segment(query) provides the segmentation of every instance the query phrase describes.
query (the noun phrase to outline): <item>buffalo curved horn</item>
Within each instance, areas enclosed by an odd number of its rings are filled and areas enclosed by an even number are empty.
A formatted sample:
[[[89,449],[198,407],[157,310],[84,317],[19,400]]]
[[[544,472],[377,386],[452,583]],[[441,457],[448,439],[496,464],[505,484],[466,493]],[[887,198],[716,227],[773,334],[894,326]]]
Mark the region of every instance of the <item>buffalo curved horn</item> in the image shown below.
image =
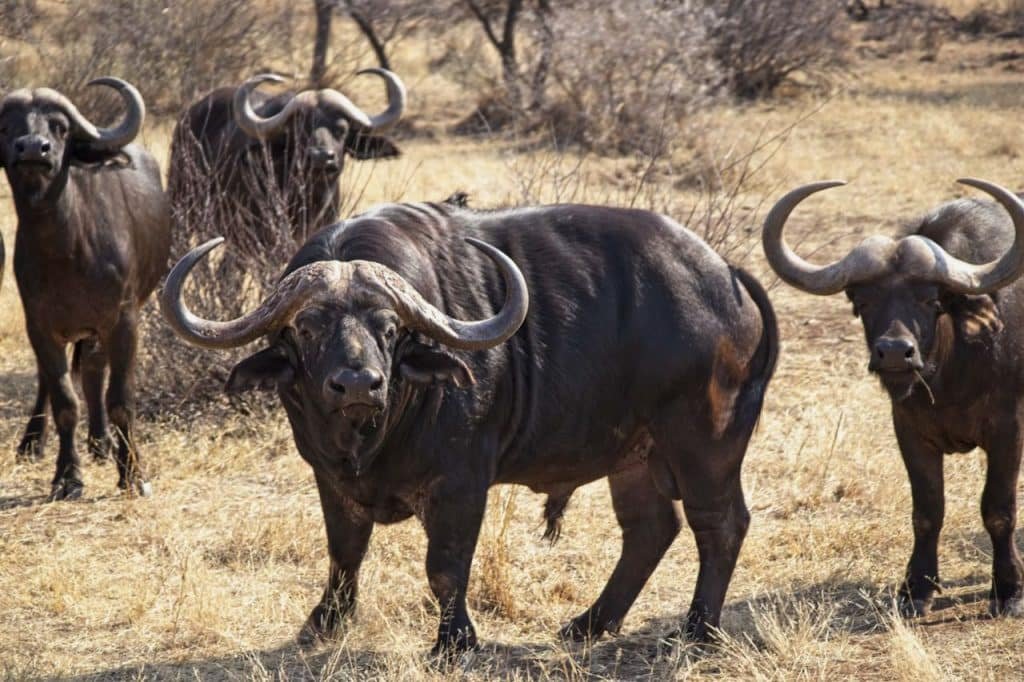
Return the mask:
[[[292,98],[279,113],[263,118],[255,112],[250,101],[251,93],[262,83],[282,83],[285,79],[273,74],[260,74],[245,81],[236,91],[234,97],[234,118],[237,125],[250,136],[259,139],[265,139],[276,134],[301,107],[326,105],[349,118],[367,131],[379,132],[395,124],[402,115],[406,102],[406,88],[396,74],[383,69],[374,68],[360,71],[356,74],[373,73],[383,77],[387,85],[388,107],[382,112],[371,117],[340,92],[330,89],[303,91]]]
[[[62,110],[69,118],[75,135],[89,140],[95,148],[106,150],[117,150],[133,141],[141,129],[144,121],[146,112],[143,98],[136,88],[124,80],[113,77],[102,77],[89,81],[88,86],[105,85],[118,90],[126,105],[125,117],[120,124],[113,128],[98,128],[86,118],[65,95],[49,88],[39,88],[34,93],[34,99],[45,102]]]
[[[236,90],[233,100],[234,119],[237,125],[251,137],[262,140],[275,134],[291,117],[297,108],[304,103],[312,103],[315,99],[315,93],[311,91],[301,93],[289,101],[283,109],[275,115],[264,118],[255,113],[250,102],[251,93],[260,85],[264,83],[283,83],[284,79],[278,75],[266,73],[257,75],[247,80]]]
[[[1024,202],[1013,193],[998,185],[980,179],[965,178],[957,180],[959,183],[976,188],[988,194],[1004,207],[1012,219],[1015,236],[1012,245],[1001,258],[985,264],[973,264],[957,259],[936,245],[936,271],[933,279],[956,293],[975,295],[990,293],[1014,281],[1024,273]]]
[[[425,300],[408,282],[390,270],[385,271],[388,276],[381,277],[381,283],[391,295],[404,324],[452,348],[463,350],[483,350],[499,345],[515,334],[526,318],[529,306],[528,288],[520,270],[506,254],[488,243],[468,237],[466,241],[482,251],[497,265],[505,284],[506,292],[502,308],[493,316],[485,320],[468,322],[450,317]]]
[[[812,194],[834,187],[845,185],[845,181],[833,180],[817,182],[801,186],[787,193],[772,207],[764,222],[762,237],[763,248],[768,262],[781,279],[791,285],[806,292],[819,295],[829,295],[842,291],[850,281],[853,273],[864,269],[858,261],[864,254],[859,248],[842,259],[825,266],[813,265],[794,253],[784,240],[783,231],[786,221],[797,205]]]
[[[373,116],[369,116],[344,95],[336,90],[330,89],[321,90],[319,94],[323,103],[337,110],[344,115],[357,123],[368,132],[381,132],[393,126],[400,118],[406,106],[407,94],[405,86],[398,76],[389,70],[378,68],[369,68],[358,71],[356,75],[371,74],[378,75],[386,81],[388,104],[385,110]]]
[[[322,262],[308,265],[286,277],[257,309],[234,320],[224,322],[207,320],[194,315],[182,301],[182,291],[184,283],[193,267],[211,251],[225,241],[222,237],[216,237],[193,249],[179,260],[167,277],[159,298],[162,315],[177,334],[194,345],[211,349],[229,349],[244,345],[257,339],[278,326],[301,306],[303,302],[337,278],[337,272],[331,272],[328,266],[340,264],[336,262]]]
[[[914,276],[939,283],[955,293],[978,295],[991,292],[1008,284],[1024,274],[1024,202],[1011,192],[1000,186],[979,179],[960,179],[960,183],[982,190],[991,196],[1007,210],[1014,224],[1015,238],[1013,244],[1000,259],[984,264],[971,264],[956,258],[930,239],[917,235],[908,236],[897,242],[889,238],[878,236],[869,238],[840,260],[825,266],[812,265],[795,254],[784,241],[782,233],[787,218],[796,205],[812,194],[844,183],[837,180],[809,184],[791,191],[776,203],[765,220],[763,232],[763,246],[768,262],[781,279],[795,287],[813,294],[827,295],[839,292],[849,284],[874,278],[899,265],[899,260],[904,259],[911,261]]]
[[[313,296],[327,292],[339,281],[350,281],[356,275],[363,275],[371,285],[381,289],[390,297],[404,324],[456,349],[479,350],[496,346],[512,336],[525,319],[529,303],[528,291],[522,274],[511,259],[493,246],[473,239],[467,240],[495,261],[505,281],[506,299],[500,311],[490,318],[473,322],[461,321],[446,315],[429,303],[401,276],[381,264],[362,261],[322,261],[309,264],[289,274],[255,310],[231,321],[212,321],[199,318],[186,307],[182,299],[183,285],[193,267],[213,249],[223,243],[223,238],[215,238],[197,247],[181,258],[168,275],[160,297],[161,312],[174,331],[192,344],[210,349],[226,349],[244,345],[281,326]]]

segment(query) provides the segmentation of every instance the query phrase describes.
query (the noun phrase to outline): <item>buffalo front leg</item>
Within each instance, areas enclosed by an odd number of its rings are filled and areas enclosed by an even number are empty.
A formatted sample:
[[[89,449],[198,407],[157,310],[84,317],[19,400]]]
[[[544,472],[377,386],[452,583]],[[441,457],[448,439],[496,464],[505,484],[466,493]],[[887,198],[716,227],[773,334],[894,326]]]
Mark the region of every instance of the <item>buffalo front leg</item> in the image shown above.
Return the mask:
[[[450,657],[477,646],[477,637],[467,609],[466,596],[471,565],[486,506],[486,487],[481,490],[447,486],[443,481],[434,486],[424,511],[422,519],[428,539],[426,570],[429,584],[440,608],[440,620],[436,642],[431,653],[437,656]]]
[[[335,635],[340,625],[355,609],[358,587],[359,570],[365,556],[373,526],[372,520],[364,508],[348,498],[338,493],[322,475],[317,474],[316,479],[326,527],[330,565],[328,581],[320,601],[310,614],[298,637],[299,644],[309,646]]]
[[[104,406],[103,392],[106,376],[107,360],[104,351],[96,340],[90,339],[81,342],[77,351],[80,355],[81,380],[88,416],[89,428],[88,449],[94,460],[100,462],[109,459],[112,444],[109,433],[106,410]]]
[[[655,487],[646,466],[638,466],[609,477],[613,506],[622,534],[622,551],[611,577],[599,597],[589,609],[562,628],[561,633],[563,638],[579,641],[596,638],[606,631],[616,632],[642,588],[681,528],[681,520],[678,506],[671,500],[661,495]]]
[[[23,436],[17,448],[17,454],[20,459],[30,460],[40,458],[45,444],[47,417],[47,405],[49,401],[49,395],[43,369],[37,359],[37,395]]]
[[[927,443],[908,425],[903,424],[898,417],[894,421],[897,439],[911,486],[913,509],[912,517],[914,536],[914,543],[904,580],[899,592],[899,605],[902,615],[910,617],[924,615],[930,611],[933,598],[940,585],[938,561],[938,543],[944,518],[943,452]]]
[[[1014,541],[1014,536],[1017,514],[1016,489],[1021,459],[1021,440],[1016,428],[1014,433],[1002,439],[988,449],[986,478],[981,507],[984,524],[990,536],[993,549],[993,576],[990,597],[990,612],[994,615],[1024,616],[1024,567]]]
[[[82,495],[81,463],[74,445],[74,434],[78,417],[78,403],[68,366],[67,357],[64,345],[30,328],[29,335],[51,403],[51,408],[59,438],[59,449],[55,474],[51,485],[50,500],[76,499]]]
[[[118,473],[118,488],[128,490],[145,497],[152,493],[151,486],[146,480],[134,439],[134,372],[137,348],[137,315],[134,309],[122,310],[122,314],[106,342],[110,367],[110,375],[106,398],[107,413],[114,428],[115,444],[115,457]]]

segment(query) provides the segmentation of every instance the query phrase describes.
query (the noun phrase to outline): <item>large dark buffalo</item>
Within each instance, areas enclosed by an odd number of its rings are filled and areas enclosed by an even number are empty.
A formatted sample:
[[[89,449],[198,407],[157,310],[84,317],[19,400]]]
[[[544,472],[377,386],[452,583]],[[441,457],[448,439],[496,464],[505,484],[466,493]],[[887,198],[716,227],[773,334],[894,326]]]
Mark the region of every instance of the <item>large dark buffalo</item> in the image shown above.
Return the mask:
[[[252,249],[273,243],[274,235],[263,235],[267,230],[276,231],[284,224],[300,242],[317,230],[337,220],[340,206],[339,183],[346,154],[360,160],[398,156],[398,148],[381,134],[398,121],[405,107],[406,91],[397,75],[382,69],[369,69],[360,72],[380,75],[387,85],[388,107],[377,115],[368,115],[337,90],[327,89],[269,95],[255,89],[262,83],[283,81],[280,77],[267,74],[256,76],[240,86],[216,89],[193,104],[182,117],[173,133],[168,190],[175,212],[186,215],[197,208],[194,203],[212,201],[218,204],[212,214],[233,234],[232,224],[245,225],[244,234],[262,235]],[[193,220],[206,220],[210,214],[203,205]]]
[[[914,546],[900,593],[902,609],[909,615],[927,613],[940,582],[936,549],[944,517],[943,454],[984,448],[989,463],[981,505],[983,521],[993,543],[993,576],[990,609],[993,614],[1023,615],[1024,568],[1012,538],[1017,518],[1016,490],[1024,431],[1024,283],[1024,203],[1006,189],[980,180],[960,180],[993,196],[997,202],[963,199],[940,206],[925,217],[913,234],[896,240],[878,236],[866,240],[843,259],[823,267],[813,266],[794,254],[782,239],[783,224],[794,207],[808,195],[843,183],[821,182],[796,189],[781,199],[766,218],[763,243],[770,264],[784,281],[811,294],[825,295],[845,291],[863,323],[870,356],[869,366],[891,397],[894,428],[912,489]]]
[[[169,247],[169,212],[156,161],[145,151],[131,143],[141,128],[146,110],[137,89],[117,78],[101,78],[92,82],[116,88],[128,106],[124,121],[113,129],[97,129],[65,96],[48,88],[15,90],[0,101],[0,158],[11,185],[18,221],[13,265],[26,318],[27,333],[37,360],[40,389],[18,453],[26,457],[40,453],[46,429],[46,405],[50,403],[60,439],[59,454],[50,499],[66,499],[80,496],[83,488],[79,459],[73,438],[79,410],[66,355],[67,344],[75,344],[75,365],[80,371],[89,417],[90,448],[97,457],[105,457],[109,443],[107,416],[113,421],[119,486],[145,494],[149,492],[133,441],[133,375],[137,349],[138,310],[166,270]],[[104,411],[103,388],[108,365],[109,380]]]
[[[696,236],[664,216],[637,210],[568,205],[479,213],[448,204],[387,205],[319,232],[294,256],[276,290],[254,312],[227,323],[195,318],[179,298],[188,272],[219,240],[194,249],[173,268],[160,299],[166,319],[189,342],[209,348],[233,348],[264,337],[269,346],[236,366],[227,384],[230,392],[275,384],[292,425],[297,449],[314,468],[327,529],[331,566],[327,588],[300,635],[306,642],[333,633],[355,604],[358,573],[373,526],[417,516],[428,535],[426,574],[443,611],[435,651],[475,646],[476,636],[466,609],[466,584],[490,485],[515,482],[552,495],[546,511],[554,524],[573,489],[607,475],[623,537],[622,556],[597,602],[565,627],[563,635],[579,640],[617,629],[645,582],[680,529],[679,498],[698,542],[700,570],[685,629],[689,636],[703,638],[716,626],[749,519],[740,482],[741,463],[777,358],[777,332],[773,311],[763,289],[744,271],[731,267]]]

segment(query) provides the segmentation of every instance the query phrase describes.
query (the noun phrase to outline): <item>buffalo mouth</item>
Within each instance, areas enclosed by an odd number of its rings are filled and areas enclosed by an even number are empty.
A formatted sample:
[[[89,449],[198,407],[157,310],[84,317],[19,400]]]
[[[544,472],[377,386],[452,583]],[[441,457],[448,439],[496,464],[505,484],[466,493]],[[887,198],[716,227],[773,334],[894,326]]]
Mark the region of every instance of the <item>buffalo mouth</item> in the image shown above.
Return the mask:
[[[872,373],[876,375],[883,387],[895,402],[902,402],[911,396],[919,385],[924,385],[929,395],[932,390],[928,386],[928,377],[930,373],[927,365],[921,368],[911,367],[904,370],[893,370],[871,369]]]
[[[53,171],[54,165],[51,160],[39,159],[25,159],[15,161],[14,166],[19,172],[23,172],[35,175],[46,175]]]

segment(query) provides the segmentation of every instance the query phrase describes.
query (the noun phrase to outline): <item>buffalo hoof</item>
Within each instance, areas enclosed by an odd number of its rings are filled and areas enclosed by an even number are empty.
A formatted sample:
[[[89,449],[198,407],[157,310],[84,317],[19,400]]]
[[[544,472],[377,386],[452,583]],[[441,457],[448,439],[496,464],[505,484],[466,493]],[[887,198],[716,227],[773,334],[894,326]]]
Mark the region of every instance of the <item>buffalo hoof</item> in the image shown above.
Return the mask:
[[[101,438],[90,437],[87,442],[88,450],[94,462],[99,463],[107,463],[111,458],[111,453],[113,446],[112,440],[108,437],[99,437]]]
[[[577,643],[582,643],[595,640],[601,637],[607,629],[598,620],[592,617],[589,611],[578,616],[562,627],[559,631],[559,636],[563,641]]]
[[[66,478],[60,480],[52,485],[50,494],[47,500],[51,502],[66,500],[75,500],[80,498],[83,494],[84,486],[80,480]]]
[[[42,457],[43,453],[43,443],[37,438],[31,438],[26,437],[18,446],[16,452],[16,461],[19,463],[30,463],[39,461]]]
[[[898,611],[901,617],[909,619],[926,616],[931,613],[933,600],[931,596],[920,598],[912,598],[905,595],[900,595],[898,602]]]
[[[351,616],[354,610],[354,604],[346,606],[340,609],[336,608],[329,608],[322,603],[316,606],[310,614],[296,638],[296,642],[303,648],[312,648],[317,646],[321,643],[333,639],[339,631],[344,620]]]
[[[471,630],[461,633],[457,636],[443,640],[438,640],[430,652],[430,657],[436,662],[443,665],[453,665],[461,661],[463,656],[478,649],[479,645],[475,632]]]
[[[1020,618],[1024,617],[1024,598],[1019,596],[1003,599],[991,599],[989,603],[989,613],[994,617],[1004,616],[1007,617]]]

